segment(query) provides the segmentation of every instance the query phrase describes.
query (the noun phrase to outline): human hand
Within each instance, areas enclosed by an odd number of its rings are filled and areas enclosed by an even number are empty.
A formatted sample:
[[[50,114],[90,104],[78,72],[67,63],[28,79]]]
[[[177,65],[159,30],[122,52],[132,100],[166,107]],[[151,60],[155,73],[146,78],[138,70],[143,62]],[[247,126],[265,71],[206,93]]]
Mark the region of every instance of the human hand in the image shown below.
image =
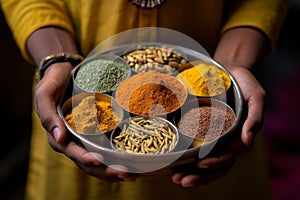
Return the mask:
[[[225,149],[221,152],[219,154],[198,160],[197,165],[199,169],[197,173],[179,172],[174,174],[172,177],[173,183],[180,184],[184,187],[188,187],[200,184],[205,184],[221,178],[227,174],[238,158],[250,149],[254,139],[254,137],[262,127],[264,115],[265,91],[250,71],[245,68],[237,67],[231,69],[230,73],[234,76],[241,90],[245,104],[244,108],[244,112],[246,119],[242,121],[241,133],[237,135]]]
[[[56,106],[62,96],[67,89],[71,76],[72,65],[69,63],[56,63],[46,70],[43,78],[37,85],[35,92],[35,98],[34,96],[36,110],[43,126],[47,130],[48,141],[51,147],[56,151],[64,154],[74,162],[80,168],[85,172],[90,175],[106,181],[133,181],[136,179],[136,175],[127,173],[125,167],[119,165],[105,166],[103,163],[103,157],[99,154],[88,151],[75,143],[75,142],[67,140],[66,128],[63,121],[57,113]]]

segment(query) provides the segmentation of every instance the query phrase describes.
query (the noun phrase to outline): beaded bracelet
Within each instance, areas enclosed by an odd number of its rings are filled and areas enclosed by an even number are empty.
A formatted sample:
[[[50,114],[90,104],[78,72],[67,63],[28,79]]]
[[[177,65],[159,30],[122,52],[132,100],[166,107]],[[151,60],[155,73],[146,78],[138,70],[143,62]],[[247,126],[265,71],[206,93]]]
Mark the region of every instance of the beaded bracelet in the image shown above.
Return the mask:
[[[42,78],[46,70],[53,64],[61,62],[69,62],[74,66],[75,66],[81,62],[84,58],[83,56],[77,54],[59,53],[60,54],[55,54],[44,57],[41,61],[38,69],[39,73],[40,79]]]

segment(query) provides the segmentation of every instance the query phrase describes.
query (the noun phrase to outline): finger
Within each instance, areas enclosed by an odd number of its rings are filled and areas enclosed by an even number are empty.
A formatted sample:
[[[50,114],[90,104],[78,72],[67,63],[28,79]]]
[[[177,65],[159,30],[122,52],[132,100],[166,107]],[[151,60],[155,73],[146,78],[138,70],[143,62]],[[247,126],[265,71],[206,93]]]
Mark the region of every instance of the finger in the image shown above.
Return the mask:
[[[128,174],[127,172],[116,170],[116,168],[123,168],[122,170],[126,169],[124,168],[126,167],[120,166],[117,167],[116,165],[112,166],[107,166],[103,164],[103,165],[98,166],[94,165],[86,166],[82,165],[78,162],[75,162],[84,172],[101,180],[107,181],[110,182],[116,182],[121,181],[132,182],[136,180],[137,176],[138,175]]]
[[[243,125],[242,130],[241,139],[244,144],[250,146],[253,141],[253,139],[256,134],[261,128],[263,123],[265,102],[266,94],[264,90],[256,79],[251,72],[243,68],[237,67],[232,73],[236,79],[240,86],[243,94],[243,97],[247,105],[247,117]]]
[[[72,69],[72,65],[69,63],[58,63],[53,65],[48,69],[43,78],[38,84],[35,91],[35,104],[36,110],[39,116],[43,126],[47,131],[53,135],[57,142],[62,143],[66,138],[66,130],[63,121],[57,113],[56,106],[61,97],[66,89],[69,83],[71,75],[68,69]]]
[[[129,173],[128,174],[128,170],[125,166],[119,165],[111,165],[107,167],[107,171],[108,175],[116,175],[121,179],[126,182],[131,182],[135,181],[138,177],[138,175],[137,174]]]
[[[52,136],[53,135],[47,132],[48,142],[50,146],[51,146],[53,150],[60,153],[64,153],[64,151],[62,145],[56,141],[54,137]]]
[[[249,98],[247,119],[246,119],[242,128],[241,140],[245,145],[250,146],[253,141],[254,136],[257,134],[262,127],[264,119],[264,103],[265,99],[264,95],[260,95],[262,96],[254,96]]]
[[[181,184],[182,179],[185,177],[185,174],[183,173],[178,172],[178,173],[173,174],[171,178],[172,178],[173,183],[177,184]]]
[[[89,152],[85,149],[78,145],[74,142],[70,141],[65,147],[64,150],[65,155],[75,162],[80,163],[80,165],[87,166],[102,165],[104,159],[103,156],[97,153],[91,152]]]
[[[108,166],[108,167],[103,164],[104,160],[103,156],[97,153],[93,152],[89,152],[80,146],[73,142],[71,142],[65,147],[64,152],[68,158],[69,157],[72,160],[82,169],[89,174],[101,179],[104,179],[108,181],[118,181],[122,180],[127,182],[131,182],[136,180],[139,177],[135,174],[130,174],[125,166],[119,165],[114,165]]]
[[[230,151],[227,151],[223,153],[216,157],[210,157],[202,159],[197,162],[197,166],[200,168],[201,168],[220,169],[226,167],[232,166],[235,162],[237,158],[236,157],[234,153]]]
[[[50,95],[46,93],[48,92],[43,91],[43,88],[40,88],[36,90],[35,97],[35,104],[36,110],[40,118],[40,120],[43,126],[55,139],[58,143],[63,143],[63,142],[66,138],[66,130],[63,121],[57,113],[55,104],[56,100]]]
[[[227,169],[208,171],[206,171],[200,174],[197,174],[187,175],[181,178],[181,182],[180,183],[182,187],[191,187],[193,186],[207,184],[219,179],[225,176],[230,170],[230,168],[225,168]]]

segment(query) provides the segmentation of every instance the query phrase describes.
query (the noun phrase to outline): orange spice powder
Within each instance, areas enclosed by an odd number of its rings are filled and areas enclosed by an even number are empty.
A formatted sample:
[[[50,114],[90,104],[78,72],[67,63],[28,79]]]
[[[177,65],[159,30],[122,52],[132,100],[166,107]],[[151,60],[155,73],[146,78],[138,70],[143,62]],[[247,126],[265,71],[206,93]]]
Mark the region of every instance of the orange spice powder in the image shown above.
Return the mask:
[[[176,79],[175,77],[154,71],[147,71],[149,72],[140,73],[122,82],[119,86],[116,92],[116,98],[119,104],[123,106],[127,110],[132,113],[136,114],[147,115],[161,115],[166,114],[172,112],[176,110],[183,104],[187,97],[186,90],[183,84]]]

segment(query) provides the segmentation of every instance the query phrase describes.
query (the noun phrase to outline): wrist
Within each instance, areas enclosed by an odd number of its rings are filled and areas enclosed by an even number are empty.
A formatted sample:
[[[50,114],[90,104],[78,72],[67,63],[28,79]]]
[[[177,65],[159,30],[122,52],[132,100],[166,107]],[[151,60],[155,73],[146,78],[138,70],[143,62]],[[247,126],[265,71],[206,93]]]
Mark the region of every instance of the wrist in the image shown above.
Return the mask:
[[[256,64],[264,60],[269,53],[269,42],[263,34],[257,30],[253,28],[243,27],[235,28],[228,31],[223,34],[219,42],[214,55],[214,59],[217,61],[229,70],[236,67],[240,67],[245,68],[249,70],[252,70]]]
[[[62,62],[60,63],[55,63],[50,66],[52,67],[47,68],[42,79],[41,80],[40,75],[38,71],[36,71],[36,73],[35,77],[37,82],[44,80],[48,80],[48,81],[52,79],[56,81],[61,83],[58,85],[63,84],[60,82],[65,82],[69,81],[72,75],[71,76],[72,69],[73,71],[73,66],[71,63],[67,62]]]
[[[51,66],[54,64],[59,63],[68,63],[72,65],[73,67],[79,64],[84,58],[80,55],[76,54],[60,53],[58,54],[48,55],[42,59],[38,68],[40,80],[44,75],[45,71]]]

